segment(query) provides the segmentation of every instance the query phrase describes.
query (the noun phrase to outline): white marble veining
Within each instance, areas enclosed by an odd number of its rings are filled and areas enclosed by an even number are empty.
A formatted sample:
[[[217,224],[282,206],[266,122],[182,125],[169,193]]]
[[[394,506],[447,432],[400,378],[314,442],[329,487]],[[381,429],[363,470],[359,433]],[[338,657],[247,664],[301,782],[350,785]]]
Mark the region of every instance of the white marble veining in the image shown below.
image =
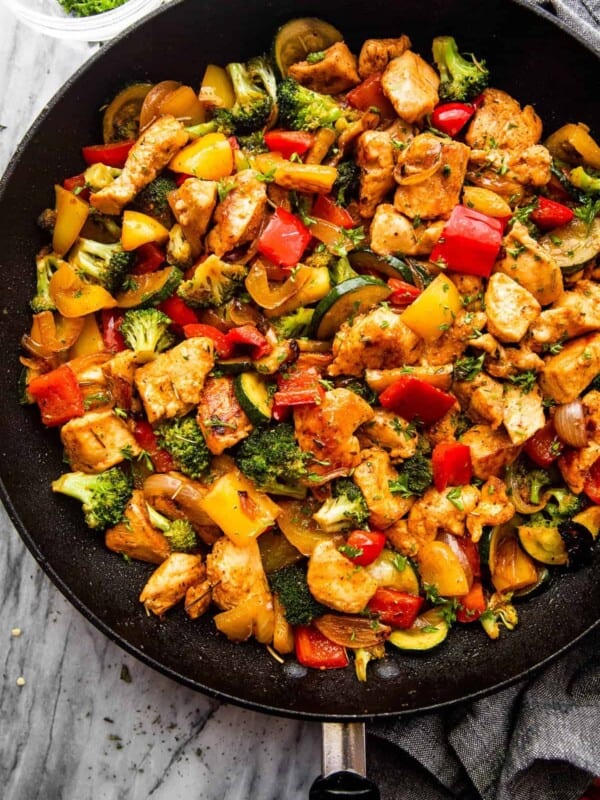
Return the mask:
[[[306,800],[309,787],[320,767],[320,726],[269,717],[216,702],[175,683],[136,661],[107,639],[70,606],[35,563],[0,506],[0,790],[2,800],[197,800]],[[31,123],[68,76],[99,46],[64,42],[42,36],[19,24],[0,2],[0,174],[5,170],[17,145]],[[18,627],[23,632],[18,637],[11,632]]]

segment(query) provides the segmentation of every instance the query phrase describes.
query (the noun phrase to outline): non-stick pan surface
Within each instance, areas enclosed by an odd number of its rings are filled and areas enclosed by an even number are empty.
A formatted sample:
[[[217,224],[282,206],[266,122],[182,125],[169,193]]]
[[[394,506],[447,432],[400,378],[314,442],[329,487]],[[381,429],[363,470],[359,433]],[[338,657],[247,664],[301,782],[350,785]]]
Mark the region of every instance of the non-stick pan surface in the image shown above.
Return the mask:
[[[139,659],[193,688],[255,709],[306,718],[351,719],[424,710],[487,692],[529,671],[566,648],[600,620],[600,558],[583,571],[561,575],[544,594],[520,605],[520,625],[492,644],[477,626],[460,626],[439,649],[419,657],[396,653],[371,667],[367,684],[358,683],[352,669],[325,672],[307,671],[293,662],[280,666],[257,644],[234,645],[216,633],[210,618],[190,622],[182,612],[170,613],[164,621],[147,617],[136,598],[152,567],[138,563],[128,563],[105,550],[102,539],[87,531],[76,503],[50,493],[50,483],[64,468],[57,432],[43,430],[36,409],[18,406],[18,342],[29,323],[28,301],[34,290],[34,255],[43,242],[34,222],[40,210],[53,202],[53,182],[81,171],[80,145],[100,141],[100,108],[125,82],[171,78],[197,86],[206,63],[241,60],[268,48],[277,26],[293,16],[318,15],[336,24],[355,47],[366,37],[410,34],[415,50],[427,56],[433,35],[454,34],[462,49],[486,58],[495,84],[524,102],[533,102],[549,131],[568,121],[585,121],[600,135],[599,63],[594,54],[546,18],[505,0],[371,0],[330,0],[327,4],[301,0],[183,0],[154,16],[103,50],[59,93],[28,134],[4,179],[0,201],[0,252],[2,296],[1,350],[4,355],[0,396],[0,472],[5,503],[22,537],[44,570],[68,598],[95,625]]]

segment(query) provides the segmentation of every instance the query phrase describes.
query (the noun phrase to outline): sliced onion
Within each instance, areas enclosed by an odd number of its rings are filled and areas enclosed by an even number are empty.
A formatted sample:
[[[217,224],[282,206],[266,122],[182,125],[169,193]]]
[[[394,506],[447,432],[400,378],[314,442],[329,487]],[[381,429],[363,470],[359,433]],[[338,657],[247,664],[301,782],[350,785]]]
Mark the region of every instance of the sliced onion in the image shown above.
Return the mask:
[[[269,283],[266,269],[262,263],[258,261],[252,265],[245,282],[246,289],[254,301],[262,308],[269,310],[275,310],[300,291],[304,284],[308,282],[312,276],[312,270],[308,268],[300,268],[283,283],[273,287]]]
[[[391,627],[382,624],[374,620],[364,617],[326,614],[314,620],[314,626],[328,639],[341,646],[355,649],[373,647],[385,641],[391,633]]]
[[[579,448],[583,447],[587,444],[588,438],[586,427],[585,414],[583,404],[579,399],[559,406],[555,410],[553,421],[556,432],[558,436],[563,443],[572,447]]]
[[[185,515],[193,525],[204,527],[214,527],[214,523],[199,504],[209,489],[200,484],[177,473],[166,473],[154,474],[145,479],[143,487],[144,495],[148,503],[152,505],[155,498],[168,500],[174,503]]]
[[[469,587],[472,586],[474,576],[470,562],[458,539],[455,535],[448,533],[443,533],[438,536],[438,540],[444,542],[450,549],[457,558],[465,573]]]
[[[181,86],[181,83],[173,80],[166,80],[155,84],[145,97],[140,113],[140,119],[139,121],[140,131],[147,127],[151,123],[160,115],[159,107],[166,96]]]
[[[394,176],[398,184],[404,186],[416,185],[427,180],[439,169],[442,155],[442,146],[440,142],[432,137],[428,137],[426,143],[422,140],[426,137],[417,137],[404,153],[401,164],[397,167]]]

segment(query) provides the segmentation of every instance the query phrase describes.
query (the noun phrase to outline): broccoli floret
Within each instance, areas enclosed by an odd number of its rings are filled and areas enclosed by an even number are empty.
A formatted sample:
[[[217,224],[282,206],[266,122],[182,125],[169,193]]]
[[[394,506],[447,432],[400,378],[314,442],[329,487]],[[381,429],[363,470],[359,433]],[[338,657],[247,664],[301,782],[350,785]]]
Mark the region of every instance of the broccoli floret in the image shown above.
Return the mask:
[[[210,454],[201,430],[193,416],[185,416],[162,423],[157,430],[158,438],[160,446],[169,452],[179,470],[190,477],[196,479],[202,477],[207,471],[210,465]]]
[[[169,231],[169,238],[166,250],[166,259],[168,264],[177,267],[182,270],[186,270],[192,265],[193,261],[192,249],[190,244],[184,235],[183,230],[179,224],[174,224]]]
[[[265,124],[269,127],[274,123],[278,115],[277,96],[277,83],[272,62],[268,56],[264,55],[251,58],[247,65],[248,74],[255,83],[261,84],[269,97],[271,104],[270,112]]]
[[[81,501],[86,523],[91,529],[105,529],[116,524],[121,520],[127,503],[131,496],[133,487],[131,478],[117,467],[113,467],[99,474],[87,474],[79,471],[66,473],[52,483],[52,490]]]
[[[433,57],[440,75],[439,95],[441,99],[464,102],[473,98],[484,90],[488,84],[489,78],[489,72],[484,61],[478,61],[472,53],[468,59],[462,56],[458,50],[457,44],[454,38],[450,36],[440,36],[434,38],[432,47]]]
[[[127,273],[132,266],[135,258],[134,253],[124,251],[120,242],[110,243],[103,243],[81,237],[76,242],[69,254],[69,263],[79,276],[99,284],[112,293],[119,289]]]
[[[211,255],[204,261],[197,265],[192,278],[180,284],[177,293],[188,304],[193,307],[201,308],[221,306],[233,297],[237,289],[243,287],[243,281],[246,275],[246,269],[243,265],[229,264],[222,261],[215,255]]]
[[[190,522],[186,519],[179,519],[171,520],[158,512],[151,506],[147,505],[148,516],[152,525],[161,531],[167,540],[172,551],[177,552],[189,552],[195,550],[198,546],[198,541],[197,536]]]
[[[121,241],[122,230],[115,218],[105,214],[90,206],[89,214],[84,227],[82,230],[82,235],[97,242],[109,243],[111,244]]]
[[[59,0],[61,6],[68,12],[75,16],[82,17],[90,16],[114,9],[124,4],[127,0]]]
[[[101,163],[97,163],[88,167],[84,173],[84,177],[86,186],[93,191],[98,191],[108,186],[121,174],[122,170],[118,168],[112,167]]]
[[[357,197],[360,183],[360,169],[354,161],[349,160],[347,161],[341,161],[337,166],[337,177],[332,188],[332,194],[336,199],[339,205],[345,206]]]
[[[336,285],[350,279],[359,277],[358,273],[351,266],[347,256],[342,256],[335,259],[329,268],[329,272],[332,283]]]
[[[297,130],[312,131],[322,127],[333,127],[337,121],[344,117],[352,116],[352,112],[344,109],[332,96],[321,94],[303,86],[292,78],[288,78],[278,85],[277,95],[279,111],[279,121],[281,126]]]
[[[41,252],[36,257],[36,295],[30,302],[30,306],[32,310],[36,314],[47,310],[52,311],[57,309],[50,295],[49,289],[50,281],[54,273],[60,266],[62,262],[54,253],[49,253]]]
[[[135,197],[131,204],[132,208],[148,215],[160,222],[165,228],[170,229],[175,222],[167,197],[169,193],[177,188],[176,182],[171,178],[164,175],[160,175],[144,187]]]
[[[306,335],[314,313],[314,309],[302,307],[289,314],[272,320],[272,323],[280,339],[300,338]]]
[[[328,270],[332,270],[338,257],[332,253],[323,245],[318,245],[310,255],[303,259],[303,263],[307,266],[318,268],[326,267]]]
[[[569,176],[570,182],[577,188],[586,193],[592,194],[600,192],[600,177],[592,175],[581,166],[571,169]]]
[[[271,573],[268,577],[271,590],[276,594],[282,606],[286,620],[292,625],[307,625],[314,619],[328,612],[327,608],[318,603],[312,595],[308,586],[306,576],[306,570],[297,564],[293,564]]]
[[[409,497],[415,495],[422,495],[433,482],[433,477],[431,460],[421,453],[416,453],[415,455],[405,460],[402,464],[399,470],[399,478],[390,482],[389,487],[392,492],[400,494],[403,497]]]
[[[537,504],[541,502],[542,490],[547,486],[551,485],[552,479],[547,471],[540,469],[530,471],[529,476],[529,499],[532,504]]]
[[[37,224],[42,230],[51,235],[53,234],[57,216],[56,209],[46,208],[40,214],[37,219]]]
[[[547,502],[543,509],[531,515],[529,518],[528,524],[533,527],[556,527],[565,522],[569,521],[581,510],[583,503],[581,496],[572,494],[567,488],[554,488],[546,491],[545,494]]]
[[[327,533],[331,533],[353,528],[363,528],[369,518],[369,511],[365,499],[360,489],[349,478],[340,478],[332,483],[332,497],[326,501],[313,516],[318,525]]]
[[[286,423],[282,423],[274,427],[255,428],[247,438],[239,445],[235,458],[238,468],[262,490],[272,494],[303,498],[306,494],[306,489],[298,482],[307,477],[306,463],[311,456],[300,449],[295,439],[293,425]]]
[[[128,347],[137,352],[148,353],[159,353],[169,348],[175,342],[175,337],[170,330],[171,320],[167,315],[155,308],[128,310],[124,317],[120,330]]]

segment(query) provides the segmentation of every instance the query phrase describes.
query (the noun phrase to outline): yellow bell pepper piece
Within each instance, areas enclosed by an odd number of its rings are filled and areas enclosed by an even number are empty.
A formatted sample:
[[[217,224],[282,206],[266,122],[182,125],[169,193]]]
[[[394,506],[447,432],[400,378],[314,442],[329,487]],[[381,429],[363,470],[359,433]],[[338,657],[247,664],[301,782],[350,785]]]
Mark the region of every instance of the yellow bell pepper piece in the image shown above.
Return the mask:
[[[233,170],[234,160],[232,149],[230,143],[223,133],[211,133],[197,139],[177,153],[169,164],[169,168],[176,172],[192,175],[205,180],[218,180],[231,174]]]
[[[278,506],[265,494],[257,490],[252,483],[236,470],[223,475],[213,483],[209,490],[198,504],[231,541],[238,546],[243,546],[254,540],[268,528],[272,526],[280,512]]]
[[[70,350],[70,358],[77,358],[101,352],[105,349],[101,333],[96,319],[95,314],[91,313],[83,318],[83,327],[75,343]]]
[[[445,274],[439,274],[402,314],[401,319],[413,331],[428,341],[435,341],[453,322],[462,305],[461,297],[454,283]]]
[[[52,245],[55,252],[59,255],[64,255],[74,243],[85,223],[89,214],[89,204],[73,193],[59,185],[55,185],[56,208],[56,220],[54,228]]]
[[[600,147],[589,133],[589,128],[581,123],[571,123],[561,127],[546,140],[545,145],[552,155],[556,158],[575,165],[585,164],[595,169],[600,169]]]
[[[309,193],[330,193],[337,177],[337,168],[332,166],[310,163],[292,162],[276,154],[266,153],[255,156],[251,161],[254,168],[263,173],[272,174],[274,183],[285,189]]]
[[[206,68],[201,86],[201,96],[208,98],[214,95],[217,107],[231,109],[235,102],[235,95],[232,83],[225,69],[224,68],[210,63]]]
[[[64,262],[52,277],[49,286],[50,295],[58,310],[62,316],[69,318],[85,316],[101,309],[115,307],[118,303],[104,288],[96,284],[87,283],[80,279],[69,264]]]
[[[582,525],[590,532],[595,540],[600,532],[600,506],[596,505],[592,505],[583,511],[573,517],[573,522],[575,522]]]
[[[327,295],[331,288],[330,274],[327,267],[311,267],[300,264],[295,273],[295,279],[302,282],[301,289],[272,311],[265,310],[266,316],[277,317],[287,314],[303,306],[317,302]]]
[[[439,594],[444,597],[462,596],[468,593],[470,587],[466,573],[458,557],[446,543],[441,541],[432,541],[426,543],[418,552],[419,572],[423,584],[428,584],[436,588]]]
[[[496,193],[488,189],[474,186],[468,186],[463,188],[463,204],[472,209],[489,216],[497,218],[510,217],[512,214],[512,209],[505,199]]]
[[[233,641],[245,641],[254,633],[257,640],[264,644],[270,643],[273,637],[275,620],[273,606],[266,598],[250,597],[232,609],[215,615],[214,620],[217,629]]]
[[[204,107],[200,102],[197,95],[191,87],[186,85],[182,85],[171,92],[169,92],[160,105],[160,115],[170,114],[178,119],[182,120],[186,126],[191,126],[204,122],[206,117]]]
[[[122,246],[125,251],[131,251],[146,243],[155,242],[160,244],[166,242],[169,237],[169,231],[162,224],[152,217],[143,213],[131,210],[126,210],[123,214],[121,238],[121,242]]]

